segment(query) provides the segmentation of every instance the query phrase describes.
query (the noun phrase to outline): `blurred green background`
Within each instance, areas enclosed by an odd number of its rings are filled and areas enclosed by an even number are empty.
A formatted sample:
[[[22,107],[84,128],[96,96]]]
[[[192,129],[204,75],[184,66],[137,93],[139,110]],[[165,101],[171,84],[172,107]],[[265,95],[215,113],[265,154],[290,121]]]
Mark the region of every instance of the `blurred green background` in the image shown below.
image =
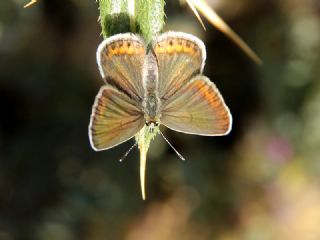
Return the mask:
[[[91,240],[114,239],[135,240],[139,239],[200,240],[214,239],[223,240],[320,240],[320,14],[320,2],[316,0],[212,0],[208,2],[257,53],[264,61],[263,66],[257,66],[240,51],[232,42],[206,22],[207,31],[203,30],[188,7],[176,1],[167,1],[165,30],[175,30],[193,33],[205,41],[208,54],[205,72],[218,86],[233,114],[234,124],[230,136],[214,138],[186,135],[163,129],[165,134],[188,161],[181,161],[159,135],[153,143],[148,156],[147,173],[147,201],[141,199],[139,176],[139,154],[135,149],[122,164],[118,161],[134,141],[130,141],[110,150],[97,153],[90,148],[87,132],[91,108],[96,94],[103,83],[95,61],[95,50],[102,39],[98,18],[98,4],[92,0],[41,0],[29,10],[21,7],[28,1],[16,0],[0,0],[0,240]]]

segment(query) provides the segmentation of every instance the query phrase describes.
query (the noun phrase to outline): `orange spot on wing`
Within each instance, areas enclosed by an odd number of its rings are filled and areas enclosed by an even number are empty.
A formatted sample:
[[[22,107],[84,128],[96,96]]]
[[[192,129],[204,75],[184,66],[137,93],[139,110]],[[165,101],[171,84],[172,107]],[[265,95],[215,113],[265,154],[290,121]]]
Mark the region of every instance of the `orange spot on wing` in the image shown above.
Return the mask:
[[[174,46],[175,50],[175,51],[180,52],[183,50],[183,46],[182,45],[178,45],[178,44]]]
[[[144,54],[144,48],[140,46],[141,47],[136,47],[135,50],[136,48],[135,54],[140,55],[140,54]]]
[[[172,54],[174,49],[172,46],[167,46],[166,48],[166,52],[170,54]]]
[[[134,49],[131,47],[130,46],[127,50],[127,54],[132,55],[134,53]]]
[[[127,52],[125,46],[124,48],[123,46],[118,49],[118,54],[123,55]]]
[[[165,49],[162,47],[158,45],[157,45],[155,49],[156,54],[157,53],[160,53],[161,54],[165,52]]]

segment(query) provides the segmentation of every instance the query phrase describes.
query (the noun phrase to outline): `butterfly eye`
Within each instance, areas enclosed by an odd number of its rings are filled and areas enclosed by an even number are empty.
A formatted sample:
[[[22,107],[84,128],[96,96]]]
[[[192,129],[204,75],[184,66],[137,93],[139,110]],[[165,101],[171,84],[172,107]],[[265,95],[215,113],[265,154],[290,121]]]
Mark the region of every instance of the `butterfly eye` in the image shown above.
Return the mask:
[[[159,123],[154,121],[146,121],[145,125],[146,123],[146,126],[151,126],[153,128],[159,126]]]

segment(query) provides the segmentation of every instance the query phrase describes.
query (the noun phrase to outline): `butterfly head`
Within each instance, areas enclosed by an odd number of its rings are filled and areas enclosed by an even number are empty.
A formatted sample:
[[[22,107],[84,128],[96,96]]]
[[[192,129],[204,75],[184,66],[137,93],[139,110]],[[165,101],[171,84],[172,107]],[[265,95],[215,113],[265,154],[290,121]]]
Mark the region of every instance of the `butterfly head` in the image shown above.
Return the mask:
[[[148,121],[147,123],[146,121],[146,126],[149,132],[153,133],[154,131],[155,133],[155,129],[159,128],[160,125],[159,122],[153,121]]]

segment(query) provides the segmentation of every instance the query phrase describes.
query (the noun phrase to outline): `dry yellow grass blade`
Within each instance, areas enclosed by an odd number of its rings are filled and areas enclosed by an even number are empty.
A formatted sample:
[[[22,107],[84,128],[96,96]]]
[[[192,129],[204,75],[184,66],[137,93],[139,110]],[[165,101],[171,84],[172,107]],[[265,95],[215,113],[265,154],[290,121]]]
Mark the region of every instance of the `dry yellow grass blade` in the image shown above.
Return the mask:
[[[25,5],[24,4],[24,8],[25,8],[29,7],[37,2],[37,0],[31,0],[30,2]]]
[[[256,63],[260,65],[262,61],[257,55],[240,37],[240,36],[235,33],[222,19],[207,3],[205,0],[186,0],[186,1],[198,19],[199,19],[197,10],[205,16],[209,22],[219,30],[229,37],[237,45]]]
[[[195,15],[200,23],[204,29],[205,30],[206,30],[205,26],[199,14],[192,1],[193,0],[185,0]]]

